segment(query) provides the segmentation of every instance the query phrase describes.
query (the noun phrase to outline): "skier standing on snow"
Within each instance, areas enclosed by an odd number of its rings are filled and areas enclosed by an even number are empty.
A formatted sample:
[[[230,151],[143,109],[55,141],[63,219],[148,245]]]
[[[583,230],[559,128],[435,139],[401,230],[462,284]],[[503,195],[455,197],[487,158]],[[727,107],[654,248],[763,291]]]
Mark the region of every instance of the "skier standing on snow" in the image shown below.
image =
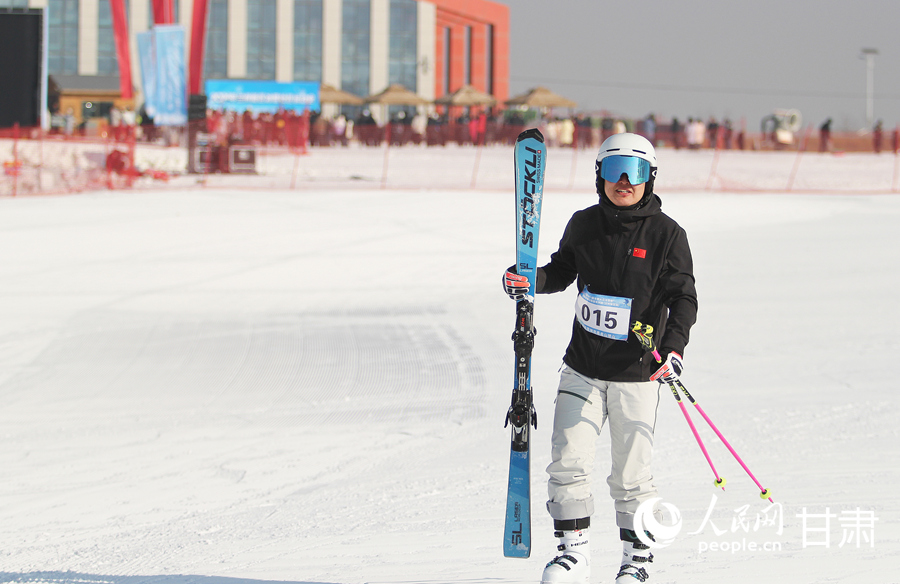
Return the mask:
[[[594,506],[590,483],[597,439],[605,421],[610,423],[612,470],[607,480],[614,503],[624,552],[616,584],[632,584],[648,580],[647,565],[654,557],[634,532],[634,513],[642,502],[657,496],[650,467],[661,381],[683,369],[682,355],[698,312],[691,257],[685,230],[661,211],[661,199],[653,192],[657,163],[653,145],[640,135],[615,134],[603,142],[595,164],[599,204],[574,213],[550,262],[537,270],[536,293],[562,292],[576,279],[579,293],[571,340],[566,351],[555,408],[547,508],[553,520],[560,553],[544,568],[542,583],[588,583],[590,575],[589,525]],[[629,332],[631,321],[652,325],[664,362],[661,367]],[[520,299],[528,285],[512,266],[504,275],[504,290],[514,299]]]

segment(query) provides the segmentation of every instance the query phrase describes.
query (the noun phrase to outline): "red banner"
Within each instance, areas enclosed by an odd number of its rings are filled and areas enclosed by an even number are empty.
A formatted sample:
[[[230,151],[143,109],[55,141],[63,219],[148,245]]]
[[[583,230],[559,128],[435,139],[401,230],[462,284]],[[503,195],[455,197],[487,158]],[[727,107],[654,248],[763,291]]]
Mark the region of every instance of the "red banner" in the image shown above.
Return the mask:
[[[175,22],[174,15],[174,0],[152,0],[154,23],[158,25],[165,24],[172,24]]]
[[[152,2],[153,24],[164,24],[164,21],[162,19],[164,10],[163,7],[163,0],[151,0]]]
[[[208,0],[194,0],[191,28],[189,74],[188,93],[192,95],[201,93],[201,86],[203,69],[206,29]]]
[[[120,90],[122,99],[133,99],[132,77],[130,61],[130,53],[128,39],[128,33],[127,20],[124,0],[110,0],[110,4],[115,44],[119,70]]]

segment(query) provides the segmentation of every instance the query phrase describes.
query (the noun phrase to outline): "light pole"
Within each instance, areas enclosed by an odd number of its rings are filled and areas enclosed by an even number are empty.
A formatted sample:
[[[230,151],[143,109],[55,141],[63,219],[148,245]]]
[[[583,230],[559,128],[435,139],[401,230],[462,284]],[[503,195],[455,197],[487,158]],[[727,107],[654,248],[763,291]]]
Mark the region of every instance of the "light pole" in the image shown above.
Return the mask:
[[[871,130],[873,126],[874,116],[874,66],[875,57],[878,53],[878,50],[873,48],[863,48],[861,51],[866,60],[867,74],[867,79],[866,94],[867,98],[866,107],[866,124],[867,129]]]

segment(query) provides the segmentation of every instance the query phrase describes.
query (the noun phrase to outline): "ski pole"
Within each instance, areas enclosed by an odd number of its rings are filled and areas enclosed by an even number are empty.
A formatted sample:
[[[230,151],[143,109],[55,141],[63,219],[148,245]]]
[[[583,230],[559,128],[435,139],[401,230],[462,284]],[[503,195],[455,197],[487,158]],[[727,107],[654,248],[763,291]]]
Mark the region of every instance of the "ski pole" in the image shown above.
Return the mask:
[[[676,378],[674,382],[687,398],[694,406],[718,437],[760,490],[760,497],[774,503],[769,490],[763,487],[744,462],[702,408],[696,401],[684,386],[680,380]]]
[[[714,485],[723,489],[726,483],[725,479],[719,475],[704,444],[701,439],[697,430],[676,388],[675,384],[669,382],[668,384],[693,434],[716,478]]]
[[[716,478],[715,485],[723,489],[726,482],[718,473],[704,444],[681,398],[676,386],[672,383],[668,383],[673,395],[687,422],[699,446]],[[652,337],[653,327],[649,325],[645,325],[636,321],[632,326],[632,330],[635,334],[643,346],[651,352],[658,363],[662,362],[661,357],[653,345]]]
[[[676,391],[680,389],[700,414],[733,456],[760,490],[760,497],[774,503],[769,489],[764,488],[720,431],[682,383],[680,379],[676,376],[674,381],[668,383],[687,417],[687,413]],[[652,334],[653,328],[636,321],[632,328],[642,345],[653,354],[658,363],[662,362],[661,357],[653,345]],[[724,488],[725,480],[720,478],[713,467],[713,471],[717,478],[715,485]],[[695,435],[706,455],[706,451],[695,431]],[[712,467],[712,463],[707,455],[707,459]]]

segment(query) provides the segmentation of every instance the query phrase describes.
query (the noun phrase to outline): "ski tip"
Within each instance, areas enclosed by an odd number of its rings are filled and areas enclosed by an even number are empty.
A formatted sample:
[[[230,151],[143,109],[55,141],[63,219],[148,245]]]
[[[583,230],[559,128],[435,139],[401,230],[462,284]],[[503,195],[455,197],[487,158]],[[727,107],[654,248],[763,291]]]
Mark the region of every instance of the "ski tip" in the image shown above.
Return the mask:
[[[544,142],[544,138],[542,134],[538,128],[530,128],[520,133],[516,142],[531,138],[535,139],[543,143]]]

